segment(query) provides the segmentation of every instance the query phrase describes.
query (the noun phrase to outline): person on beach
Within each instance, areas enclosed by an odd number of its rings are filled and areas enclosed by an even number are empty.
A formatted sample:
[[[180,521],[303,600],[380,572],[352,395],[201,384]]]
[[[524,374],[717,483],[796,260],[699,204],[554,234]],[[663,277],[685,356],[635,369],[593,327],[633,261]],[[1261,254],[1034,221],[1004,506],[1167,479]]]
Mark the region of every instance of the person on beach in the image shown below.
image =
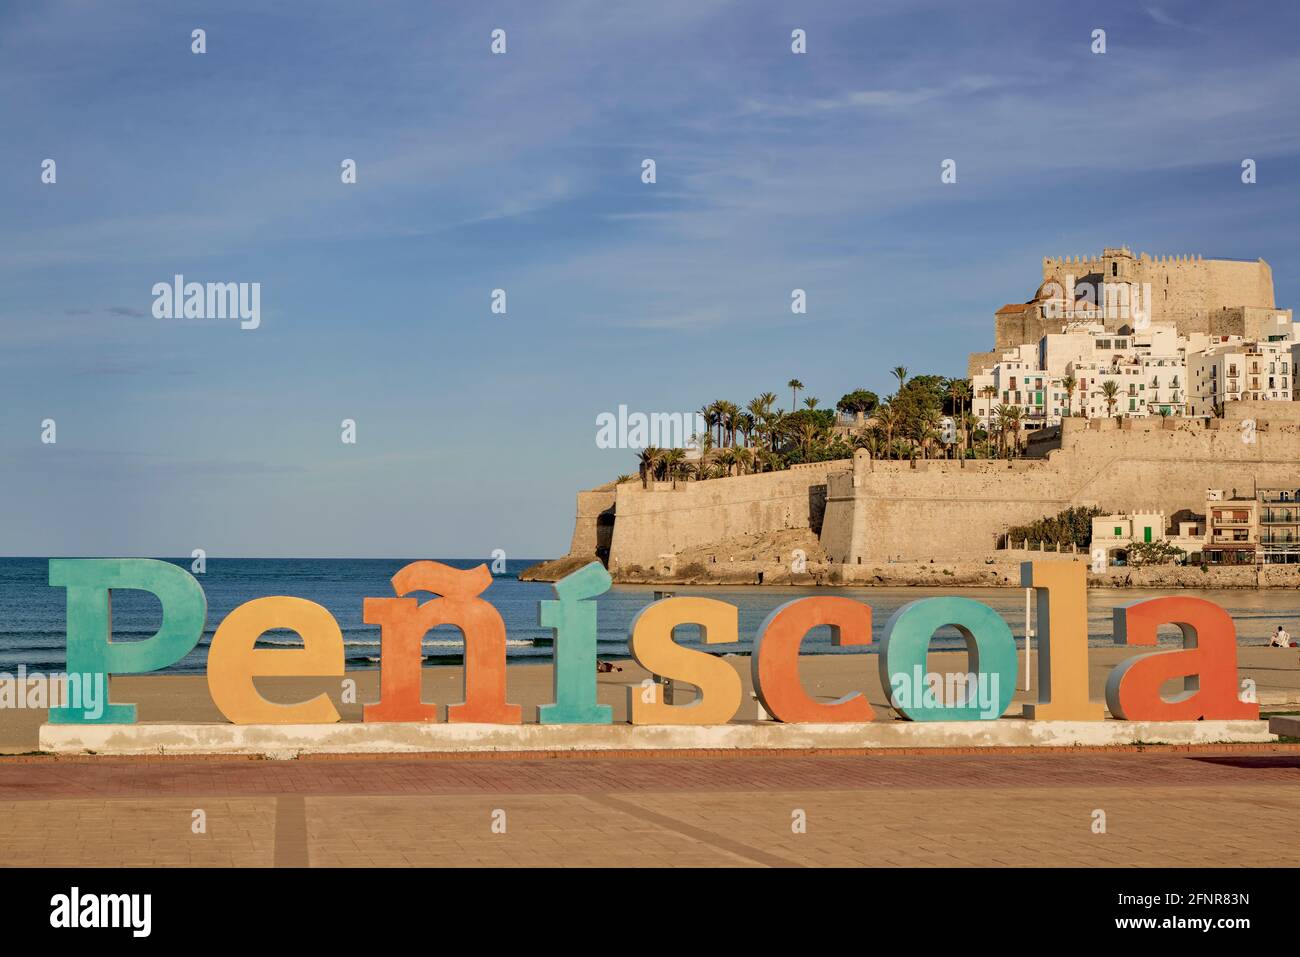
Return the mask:
[[[1290,634],[1285,631],[1281,625],[1278,625],[1270,640],[1270,647],[1291,648]]]

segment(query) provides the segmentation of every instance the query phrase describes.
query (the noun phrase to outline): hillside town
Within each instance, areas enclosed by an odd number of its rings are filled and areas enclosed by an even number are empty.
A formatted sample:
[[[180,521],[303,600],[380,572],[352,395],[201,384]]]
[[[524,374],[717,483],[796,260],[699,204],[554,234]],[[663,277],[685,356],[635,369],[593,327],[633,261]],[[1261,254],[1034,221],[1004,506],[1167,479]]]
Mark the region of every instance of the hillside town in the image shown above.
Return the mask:
[[[1291,310],[1275,307],[1270,270],[1267,263],[1182,257],[1135,256],[1125,247],[1106,249],[1099,258],[1044,259],[1042,283],[1028,302],[1003,306],[995,315],[997,345],[993,351],[970,356],[972,407],[982,429],[993,429],[1010,408],[1017,410],[1021,428],[1027,431],[1059,424],[1064,417],[1222,416],[1228,402],[1294,400],[1293,368],[1300,355]]]
[[[595,556],[620,580],[870,583],[926,583],[937,573],[950,583],[1013,585],[1012,566],[1026,554],[1085,557],[1100,580],[1132,583],[1137,570],[1167,569],[1148,584],[1189,587],[1295,587],[1300,558],[1300,402],[1292,379],[1300,351],[1291,310],[1277,307],[1267,262],[1149,255],[1114,246],[1098,256],[1042,259],[1042,278],[1030,299],[994,311],[994,349],[970,355],[964,378],[890,369],[897,388],[885,397],[858,387],[826,409],[797,377],[786,383],[789,411],[773,390],[746,404],[717,400],[698,410],[701,428],[686,448],[642,448],[638,472],[579,493],[571,552],[539,578]]]

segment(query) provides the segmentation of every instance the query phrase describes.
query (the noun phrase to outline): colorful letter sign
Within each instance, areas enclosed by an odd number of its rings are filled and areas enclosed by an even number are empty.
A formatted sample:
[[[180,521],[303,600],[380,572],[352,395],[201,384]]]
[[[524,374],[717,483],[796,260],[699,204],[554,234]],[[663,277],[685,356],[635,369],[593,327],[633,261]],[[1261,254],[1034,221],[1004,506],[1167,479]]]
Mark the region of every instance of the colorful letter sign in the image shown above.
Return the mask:
[[[1038,682],[1039,698],[1036,703],[1024,705],[1024,717],[1037,720],[1096,721],[1104,719],[1104,705],[1089,698],[1086,565],[1076,561],[1059,560],[1022,563],[1022,585],[1034,588],[1037,595]]]
[[[398,599],[366,600],[366,621],[384,626],[381,642],[381,670],[387,672],[391,660],[396,675],[388,685],[382,685],[380,704],[364,709],[365,721],[431,720],[432,706],[420,703],[420,649],[424,634],[445,623],[459,626],[464,637],[464,674],[465,702],[448,706],[448,722],[517,724],[522,722],[522,708],[506,701],[506,629],[500,613],[479,595],[491,585],[492,575],[485,564],[466,571],[433,561],[419,561],[406,565],[391,580]],[[422,604],[407,596],[418,590],[441,596]]]
[[[365,722],[435,722],[439,706],[422,698],[424,636],[441,625],[456,625],[464,636],[464,702],[448,706],[449,722],[519,724],[523,709],[507,701],[507,633],[501,614],[482,596],[493,580],[486,564],[467,570],[432,561],[415,561],[392,576],[393,596],[363,600],[363,621],[380,629],[379,700],[363,705]],[[207,602],[197,580],[176,564],[146,559],[53,559],[49,565],[49,584],[66,589],[68,672],[107,688],[108,675],[155,671],[181,660],[197,646],[204,629]],[[878,659],[881,684],[895,712],[916,722],[990,720],[1003,714],[1013,698],[1017,672],[1014,638],[1002,616],[985,604],[962,597],[936,597],[907,603],[887,621]],[[1113,669],[1106,684],[1106,700],[1115,718],[1146,721],[1259,720],[1259,705],[1239,700],[1235,628],[1226,610],[1204,599],[1179,596],[1144,600],[1114,610],[1114,638],[1120,644],[1155,646],[1161,625],[1178,626],[1183,648],[1134,656]],[[341,720],[328,694],[285,705],[264,698],[254,680],[263,676],[343,676],[343,636],[334,616],[323,606],[295,597],[265,597],[238,606],[218,626],[207,655],[209,693],[221,712],[235,724],[314,724]],[[630,655],[653,676],[697,687],[691,703],[667,704],[657,682],[628,682],[628,719],[632,724],[709,725],[732,721],[742,703],[742,678],[731,661],[673,640],[676,626],[697,625],[706,645],[738,643],[738,609],[731,603],[704,597],[676,597],[652,603],[636,614],[628,633]],[[800,648],[810,630],[827,626],[837,646],[867,646],[872,642],[873,609],[849,597],[816,595],[785,603],[766,617],[755,637],[750,664],[755,694],[771,716],[782,722],[857,723],[876,719],[864,687],[835,701],[818,700],[799,681]],[[1089,699],[1086,573],[1083,562],[1057,560],[1022,564],[1022,582],[1038,596],[1039,698],[1023,708],[1026,718],[1052,721],[1102,721],[1103,703]],[[539,624],[554,631],[553,701],[538,708],[539,724],[610,724],[613,708],[597,701],[597,600],[611,588],[610,574],[593,561],[554,584],[556,598],[539,602]],[[156,595],[163,609],[158,632],[148,640],[121,642],[111,639],[111,594],[113,589],[141,589]],[[965,673],[931,675],[926,667],[933,636],[948,625],[964,637],[969,665]],[[137,718],[134,704],[104,704],[99,708],[51,707],[51,723],[133,723]],[[284,628],[299,634],[303,647],[257,648],[261,635]],[[1161,687],[1180,678],[1183,689],[1165,700]]]
[[[1004,713],[1013,696],[1017,671],[1015,641],[1008,626],[998,613],[983,603],[964,598],[946,597],[912,601],[895,612],[887,623],[879,655],[880,680],[897,712],[914,721],[963,721],[995,719]],[[954,626],[966,641],[969,669],[957,684],[950,681],[956,702],[946,705],[933,684],[926,665],[930,643],[938,628]]]
[[[1259,719],[1259,704],[1240,701],[1237,686],[1237,652],[1235,626],[1226,611],[1214,603],[1196,597],[1176,596],[1140,601],[1113,609],[1114,639],[1117,644],[1156,646],[1159,626],[1173,623],[1181,630],[1183,650],[1141,654],[1121,662],[1109,676],[1106,687],[1107,704],[1113,716],[1129,720],[1167,721]],[[1161,687],[1168,681],[1183,677],[1183,691],[1167,701],[1161,695]]]
[[[197,581],[182,568],[167,562],[149,559],[52,559],[49,563],[49,585],[66,589],[67,628],[66,665],[69,673],[101,676],[105,688],[110,674],[142,673],[160,669],[183,659],[200,641],[206,618],[206,598]],[[148,590],[160,600],[163,618],[157,633],[150,639],[114,643],[111,634],[111,588]],[[137,717],[134,704],[107,704],[95,719],[79,708],[51,708],[48,719],[52,723],[134,723]]]
[[[699,625],[705,643],[734,643],[738,641],[738,611],[735,605],[709,598],[681,597],[661,600],[642,609],[632,622],[629,646],[636,660],[652,673],[695,685],[700,690],[696,700],[686,705],[666,704],[660,700],[658,684],[646,689],[635,686],[628,687],[630,721],[634,724],[702,725],[727,723],[734,717],[741,703],[742,687],[738,673],[729,663],[716,656],[677,644],[673,639],[673,627],[683,624]]]
[[[788,602],[771,613],[760,626],[751,657],[752,678],[755,691],[763,706],[772,717],[783,722],[837,723],[871,721],[875,714],[863,693],[855,692],[834,702],[824,703],[811,698],[803,688],[798,671],[799,648],[804,637],[812,628],[823,625],[830,626],[833,645],[868,645],[872,639],[872,614],[870,606],[845,597],[819,596]]]
[[[592,562],[554,584],[559,601],[539,601],[539,625],[554,629],[553,703],[539,706],[538,719],[541,724],[608,724],[612,722],[612,706],[596,703],[596,673],[593,667],[597,649],[597,605],[592,599],[608,590],[613,582],[601,562]]]
[[[255,599],[232,610],[215,632],[208,653],[208,681],[211,698],[226,717],[234,724],[309,724],[337,722],[341,717],[328,696],[322,693],[305,702],[283,705],[265,699],[256,687],[253,679],[258,676],[342,676],[344,672],[343,637],[335,619],[324,607],[302,598],[278,596]],[[275,629],[291,629],[303,639],[303,648],[255,649],[256,642],[263,633]]]

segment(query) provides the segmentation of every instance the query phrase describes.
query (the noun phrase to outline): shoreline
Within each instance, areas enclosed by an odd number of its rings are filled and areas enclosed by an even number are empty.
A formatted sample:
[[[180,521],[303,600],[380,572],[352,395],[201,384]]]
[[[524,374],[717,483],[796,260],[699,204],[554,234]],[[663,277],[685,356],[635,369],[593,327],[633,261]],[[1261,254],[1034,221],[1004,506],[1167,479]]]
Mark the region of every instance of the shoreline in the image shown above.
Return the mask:
[[[852,565],[808,561],[804,570],[795,573],[789,565],[768,562],[738,561],[705,563],[693,562],[676,569],[669,564],[655,569],[635,566],[610,570],[615,585],[767,586],[844,587],[1020,588],[1020,566],[1023,561],[1087,560],[1085,556],[1063,553],[1017,552],[1015,559],[986,560],[882,562]],[[1300,565],[1230,566],[1154,566],[1109,567],[1104,573],[1088,573],[1088,588],[1204,590],[1300,590]],[[568,555],[558,559],[540,562],[518,573],[520,581],[555,582],[592,561],[597,557]]]

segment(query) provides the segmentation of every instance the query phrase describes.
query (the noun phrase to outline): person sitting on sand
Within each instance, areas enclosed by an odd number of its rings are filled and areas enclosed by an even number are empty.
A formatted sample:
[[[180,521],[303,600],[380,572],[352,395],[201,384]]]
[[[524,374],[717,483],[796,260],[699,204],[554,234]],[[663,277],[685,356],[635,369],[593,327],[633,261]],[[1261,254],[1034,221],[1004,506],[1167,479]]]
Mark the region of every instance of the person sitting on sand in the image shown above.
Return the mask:
[[[608,673],[616,671],[621,672],[623,668],[616,666],[611,662],[597,660],[596,667],[597,673]]]
[[[1278,625],[1270,640],[1269,646],[1274,647],[1287,648],[1291,647],[1290,635],[1285,631],[1281,625]]]

